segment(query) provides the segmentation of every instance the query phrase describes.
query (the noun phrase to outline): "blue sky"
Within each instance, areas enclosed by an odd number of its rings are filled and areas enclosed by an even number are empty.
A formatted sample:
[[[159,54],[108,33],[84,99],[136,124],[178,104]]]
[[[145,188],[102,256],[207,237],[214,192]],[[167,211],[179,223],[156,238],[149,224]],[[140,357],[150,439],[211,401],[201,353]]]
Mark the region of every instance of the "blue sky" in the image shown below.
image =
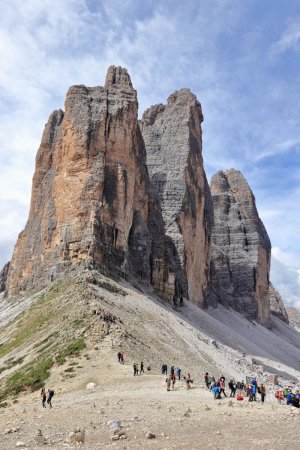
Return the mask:
[[[298,0],[175,0],[147,1],[131,0],[2,0],[0,6],[0,141],[1,149],[0,208],[0,265],[10,259],[14,243],[27,218],[34,161],[44,125],[51,111],[63,106],[66,91],[71,84],[103,85],[107,67],[112,64],[127,67],[138,93],[140,114],[152,104],[164,102],[173,91],[182,87],[189,87],[201,102],[205,120],[203,124],[203,154],[208,180],[215,171],[233,167],[242,171],[255,194],[260,215],[265,224],[273,245],[272,280],[284,296],[285,301],[300,307],[300,241],[297,236],[300,223],[300,70],[300,4]]]

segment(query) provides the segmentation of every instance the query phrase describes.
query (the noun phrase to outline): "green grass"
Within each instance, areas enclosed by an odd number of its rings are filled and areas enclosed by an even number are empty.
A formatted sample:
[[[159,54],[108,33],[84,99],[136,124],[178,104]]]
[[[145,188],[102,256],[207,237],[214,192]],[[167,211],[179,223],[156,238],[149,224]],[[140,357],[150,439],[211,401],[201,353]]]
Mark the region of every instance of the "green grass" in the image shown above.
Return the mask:
[[[1,402],[0,404],[0,408],[6,408],[8,406],[8,402]]]
[[[65,363],[67,357],[76,355],[75,356],[79,355],[80,351],[86,348],[86,345],[83,338],[79,338],[79,339],[70,344],[66,347],[60,351],[60,352],[56,357],[56,361],[58,365],[61,365]]]
[[[50,374],[50,369],[53,365],[54,361],[52,357],[47,357],[35,362],[35,364],[26,366],[21,370],[16,372],[12,375],[7,378],[5,386],[1,389],[0,394],[0,401],[3,400],[9,396],[14,396],[21,392],[29,389],[32,392],[39,389],[44,386],[44,382],[49,378]]]
[[[24,362],[25,357],[19,357],[19,358],[15,360],[14,358],[10,358],[6,361],[4,362],[5,366],[1,367],[0,370],[0,374],[6,370],[8,370],[15,366],[16,365],[22,364],[23,360]]]
[[[0,357],[4,356],[24,343],[32,336],[40,330],[47,323],[54,320],[59,311],[53,308],[53,302],[57,300],[57,292],[52,289],[25,312],[20,315],[17,320],[15,318],[13,323],[8,324],[2,332],[8,331],[12,325],[16,328],[11,334],[9,339],[0,347]],[[51,334],[45,341],[50,339]]]

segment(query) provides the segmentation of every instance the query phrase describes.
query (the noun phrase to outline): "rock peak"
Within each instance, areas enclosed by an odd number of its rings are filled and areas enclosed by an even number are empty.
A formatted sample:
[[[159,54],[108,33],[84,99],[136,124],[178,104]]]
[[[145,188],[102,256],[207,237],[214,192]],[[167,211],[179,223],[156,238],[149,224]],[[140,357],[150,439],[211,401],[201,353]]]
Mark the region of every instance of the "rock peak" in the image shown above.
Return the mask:
[[[119,87],[123,86],[133,88],[130,77],[128,73],[126,68],[123,68],[119,66],[115,66],[113,65],[108,68],[105,81],[105,88],[109,88],[112,86],[119,86]]]

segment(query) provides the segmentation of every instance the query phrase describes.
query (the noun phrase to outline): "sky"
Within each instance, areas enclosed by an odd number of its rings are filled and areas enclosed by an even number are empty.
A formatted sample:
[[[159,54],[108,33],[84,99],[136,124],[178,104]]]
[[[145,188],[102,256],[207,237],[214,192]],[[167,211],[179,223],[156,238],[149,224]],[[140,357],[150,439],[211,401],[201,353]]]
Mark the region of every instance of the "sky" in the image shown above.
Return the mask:
[[[203,157],[208,180],[217,171],[232,168],[240,170],[246,178],[256,197],[257,207],[272,242],[272,257],[271,280],[282,295],[285,302],[300,308],[300,189],[300,2],[295,0],[161,0],[0,0],[0,160],[1,166],[0,189],[0,267],[10,259],[18,234],[23,228],[28,216],[31,186],[35,157],[47,118],[54,109],[63,108],[66,91],[72,84],[103,85],[107,68],[112,64],[126,67],[138,92],[140,114],[152,104],[163,103],[174,90],[187,86],[195,93],[201,103],[204,115],[203,132]]]

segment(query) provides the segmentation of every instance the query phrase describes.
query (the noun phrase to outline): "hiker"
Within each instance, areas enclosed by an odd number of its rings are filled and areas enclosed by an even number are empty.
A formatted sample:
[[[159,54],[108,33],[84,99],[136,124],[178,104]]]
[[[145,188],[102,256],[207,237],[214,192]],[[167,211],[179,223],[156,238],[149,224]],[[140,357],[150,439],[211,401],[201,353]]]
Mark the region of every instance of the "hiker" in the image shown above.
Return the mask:
[[[172,385],[171,383],[172,389],[173,391],[175,387],[176,378],[175,373],[174,374],[171,381]]]
[[[300,406],[300,395],[299,390],[297,390],[292,400],[292,405],[295,407],[299,408]]]
[[[49,405],[51,409],[52,407],[52,399],[54,395],[54,391],[49,389],[48,391],[48,395],[47,402]]]
[[[145,363],[141,362],[140,369],[140,374],[143,373],[144,373],[144,364]]]
[[[166,380],[167,391],[170,391],[171,382],[171,378],[169,377],[167,377]]]
[[[120,363],[123,364],[124,364],[124,352],[122,352],[124,351],[120,352]]]
[[[233,379],[229,381],[228,386],[231,392],[230,393],[230,397],[235,397],[237,385],[235,381],[235,379],[234,381]]]
[[[167,375],[167,365],[165,364],[163,364],[161,369],[162,371],[162,375]]]
[[[211,390],[212,394],[213,392],[214,398],[215,399],[221,399],[220,387],[218,386],[214,386]]]
[[[133,365],[133,374],[134,376],[138,375],[138,372],[137,365],[135,362]]]
[[[257,385],[256,381],[254,378],[251,383],[252,385],[252,390],[253,400],[256,401]]]
[[[209,375],[207,371],[205,374],[204,381],[205,379],[205,384],[208,390],[209,388]]]
[[[121,352],[118,352],[117,356],[118,358],[118,362],[121,363]]]
[[[264,385],[263,382],[260,386],[260,388],[261,402],[263,402],[264,404],[266,394],[266,390]]]
[[[170,373],[171,377],[173,377],[175,372],[175,370],[174,366],[171,366]]]
[[[176,374],[179,381],[181,378],[181,368],[177,367],[176,370]]]
[[[193,380],[191,380],[190,372],[189,374],[188,372],[187,376],[184,377],[185,383],[185,387],[188,391],[191,387],[190,384],[193,383]]]
[[[219,383],[220,391],[220,398],[222,393],[223,393],[225,398],[226,396],[227,398],[227,396],[225,392],[225,379],[223,376],[220,380],[220,385]]]
[[[289,388],[287,395],[286,400],[287,398],[287,405],[292,405],[293,395],[290,389]]]
[[[41,393],[42,400],[42,404],[43,408],[46,408],[46,397],[47,399],[46,395],[45,388],[42,388]]]

